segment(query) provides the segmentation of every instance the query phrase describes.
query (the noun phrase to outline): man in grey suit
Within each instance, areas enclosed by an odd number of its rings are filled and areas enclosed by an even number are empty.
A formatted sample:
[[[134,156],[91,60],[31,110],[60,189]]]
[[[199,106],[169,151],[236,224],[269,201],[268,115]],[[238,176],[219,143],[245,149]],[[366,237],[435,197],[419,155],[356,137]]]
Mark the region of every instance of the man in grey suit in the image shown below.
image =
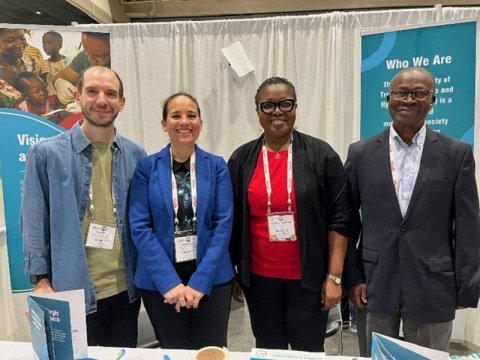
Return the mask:
[[[456,308],[477,307],[480,291],[480,237],[479,204],[475,175],[475,165],[472,150],[469,145],[430,129],[424,122],[435,101],[435,82],[432,74],[420,67],[402,69],[391,81],[387,105],[393,122],[390,128],[375,136],[351,145],[345,165],[349,181],[352,205],[356,217],[349,242],[349,248],[345,268],[345,279],[350,287],[350,298],[360,310],[367,309],[367,327],[369,356],[372,331],[398,338],[400,323],[402,319],[404,340],[447,352]]]

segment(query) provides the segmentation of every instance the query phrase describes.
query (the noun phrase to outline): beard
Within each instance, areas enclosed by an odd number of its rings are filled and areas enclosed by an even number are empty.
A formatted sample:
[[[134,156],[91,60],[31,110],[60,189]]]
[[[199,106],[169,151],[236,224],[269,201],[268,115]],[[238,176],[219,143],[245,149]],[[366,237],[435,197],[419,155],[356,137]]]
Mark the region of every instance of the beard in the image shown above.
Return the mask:
[[[115,113],[110,119],[104,120],[99,121],[92,118],[88,112],[83,112],[84,116],[84,119],[90,124],[96,127],[103,128],[107,128],[111,126],[114,122],[118,115],[118,113]]]

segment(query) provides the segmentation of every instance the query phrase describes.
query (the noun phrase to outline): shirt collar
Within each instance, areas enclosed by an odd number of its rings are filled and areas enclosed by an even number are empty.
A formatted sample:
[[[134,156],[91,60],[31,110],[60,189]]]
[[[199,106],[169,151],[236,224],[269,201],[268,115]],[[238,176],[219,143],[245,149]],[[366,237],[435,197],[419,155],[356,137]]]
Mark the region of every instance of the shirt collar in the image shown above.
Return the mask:
[[[424,123],[420,130],[415,134],[412,140],[412,146],[417,146],[420,150],[423,149],[426,137],[426,124]],[[390,137],[395,140],[395,143],[402,146],[408,146],[401,138],[398,134],[393,127],[393,123],[391,126],[390,124]]]
[[[83,131],[80,126],[82,121],[79,121],[72,127],[71,132],[72,142],[74,149],[78,152],[82,152],[91,145],[90,141],[86,137]],[[122,137],[115,131],[115,137],[112,145],[115,150],[117,149],[123,152],[123,148],[124,146]]]

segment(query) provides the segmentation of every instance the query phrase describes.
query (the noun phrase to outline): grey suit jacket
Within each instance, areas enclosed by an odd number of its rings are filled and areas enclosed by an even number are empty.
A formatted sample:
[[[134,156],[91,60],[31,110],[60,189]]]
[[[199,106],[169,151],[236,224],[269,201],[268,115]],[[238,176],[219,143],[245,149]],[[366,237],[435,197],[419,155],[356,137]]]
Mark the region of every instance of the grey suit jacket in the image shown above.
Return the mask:
[[[425,323],[450,321],[454,318],[456,307],[476,307],[479,299],[480,289],[480,230],[478,194],[475,179],[475,165],[471,147],[467,144],[433,131],[427,127],[426,139],[418,175],[406,215],[402,217],[394,188],[389,162],[389,129],[374,137],[350,145],[345,167],[349,182],[349,188],[355,219],[349,242],[349,247],[345,270],[346,281],[350,287],[366,280],[368,295],[368,310],[383,313],[391,312],[403,300],[409,316]],[[354,246],[359,239],[357,252]]]

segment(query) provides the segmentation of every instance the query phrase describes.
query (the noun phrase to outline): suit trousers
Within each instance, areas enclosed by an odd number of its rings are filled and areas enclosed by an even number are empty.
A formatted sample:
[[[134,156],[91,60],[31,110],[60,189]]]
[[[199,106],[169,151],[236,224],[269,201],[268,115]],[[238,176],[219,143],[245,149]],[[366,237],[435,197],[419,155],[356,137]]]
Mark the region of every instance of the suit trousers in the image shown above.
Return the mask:
[[[87,327],[87,341],[89,346],[124,347],[128,347],[133,348],[137,347],[138,327],[138,319],[141,303],[140,297],[130,304],[128,292],[124,291],[116,295],[103,299],[97,301],[97,311],[87,315],[86,319]]]
[[[197,309],[193,309],[181,308],[180,313],[176,313],[175,306],[164,302],[164,298],[159,292],[147,290],[141,290],[145,308],[154,329],[155,335],[160,344],[161,348],[196,350],[203,347],[210,346],[227,347],[227,335],[231,296],[231,282],[218,286],[212,288],[210,295],[206,295],[201,299]]]
[[[308,290],[303,287],[300,280],[281,279],[265,277],[250,273],[250,286],[243,289],[249,310],[252,330],[256,340],[256,348],[287,349],[289,345],[294,350],[323,352],[328,316],[328,311],[321,310],[321,292]]]
[[[369,344],[371,344],[371,337],[368,343],[367,328],[367,310],[362,310],[356,309],[356,316],[357,316],[356,320],[357,332],[359,348],[359,352],[361,357],[369,357]]]
[[[368,311],[367,318],[368,358],[371,356],[371,348],[372,332],[373,332],[399,339],[400,322],[402,320],[403,340],[425,347],[437,350],[448,352],[453,325],[453,321],[434,323],[421,323],[405,314],[404,307],[402,304],[395,312],[385,314]]]

